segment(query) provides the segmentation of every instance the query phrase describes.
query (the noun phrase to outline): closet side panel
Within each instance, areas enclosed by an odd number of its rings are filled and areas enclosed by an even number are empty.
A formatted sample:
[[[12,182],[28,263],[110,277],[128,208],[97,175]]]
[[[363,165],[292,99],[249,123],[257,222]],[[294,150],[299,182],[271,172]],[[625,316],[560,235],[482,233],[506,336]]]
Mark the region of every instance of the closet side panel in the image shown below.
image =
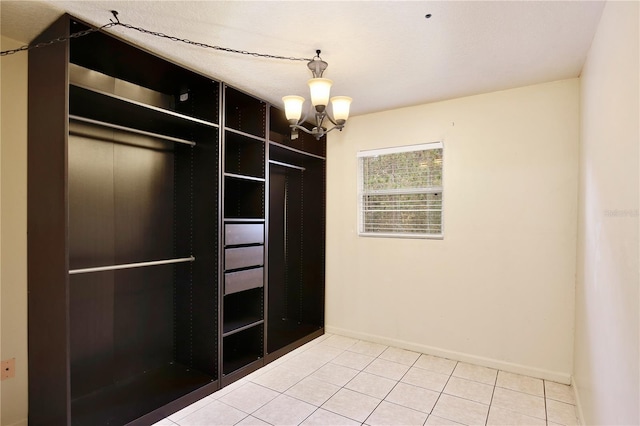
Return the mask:
[[[68,43],[59,43],[44,49],[36,49],[29,52],[28,111],[28,193],[27,197],[28,231],[28,277],[29,419],[29,425],[68,424],[70,411],[69,394],[68,300],[67,285],[68,280],[66,187],[67,93],[67,75]],[[70,33],[67,17],[63,16],[37,38],[34,43],[53,39]]]

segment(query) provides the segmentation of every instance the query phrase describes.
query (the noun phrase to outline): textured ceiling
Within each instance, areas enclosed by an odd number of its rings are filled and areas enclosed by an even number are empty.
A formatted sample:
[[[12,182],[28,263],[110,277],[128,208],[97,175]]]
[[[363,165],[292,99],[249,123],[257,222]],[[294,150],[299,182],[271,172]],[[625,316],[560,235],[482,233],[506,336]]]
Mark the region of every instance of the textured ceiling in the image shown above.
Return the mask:
[[[110,10],[117,9],[121,22],[190,40],[242,50],[286,56],[313,57],[315,49],[322,49],[322,58],[330,64],[324,76],[335,80],[331,95],[345,95],[353,97],[352,111],[354,115],[482,93],[579,76],[601,15],[603,2],[581,1],[473,1],[467,2],[405,1],[258,1],[12,1],[1,0],[0,30],[3,35],[27,43],[65,11],[93,25],[104,25],[111,17]],[[283,95],[298,94],[309,98],[305,80],[311,77],[305,63],[252,57],[190,46],[140,33],[119,26],[108,31],[163,56],[277,104]]]

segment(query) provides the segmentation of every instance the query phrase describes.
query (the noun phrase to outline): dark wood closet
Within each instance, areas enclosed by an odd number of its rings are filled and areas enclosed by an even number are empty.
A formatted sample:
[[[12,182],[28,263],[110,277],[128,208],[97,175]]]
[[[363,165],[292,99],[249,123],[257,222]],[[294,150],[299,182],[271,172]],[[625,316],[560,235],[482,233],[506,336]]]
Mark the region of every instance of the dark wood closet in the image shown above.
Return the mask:
[[[325,142],[305,135],[292,141],[282,111],[253,96],[172,63],[104,33],[98,32],[29,52],[28,241],[29,365],[29,424],[34,425],[112,425],[153,423],[230,383],[323,333],[324,305]],[[45,41],[88,29],[86,25],[65,14],[33,42]]]

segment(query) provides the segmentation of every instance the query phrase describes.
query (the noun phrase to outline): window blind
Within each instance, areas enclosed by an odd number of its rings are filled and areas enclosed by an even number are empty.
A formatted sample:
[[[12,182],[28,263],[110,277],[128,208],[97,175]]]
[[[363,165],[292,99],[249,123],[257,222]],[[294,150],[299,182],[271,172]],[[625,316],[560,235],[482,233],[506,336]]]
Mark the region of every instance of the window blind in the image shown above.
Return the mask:
[[[358,152],[359,168],[359,235],[410,237],[443,237],[442,225],[443,189],[442,180],[443,146],[441,142],[369,151]]]

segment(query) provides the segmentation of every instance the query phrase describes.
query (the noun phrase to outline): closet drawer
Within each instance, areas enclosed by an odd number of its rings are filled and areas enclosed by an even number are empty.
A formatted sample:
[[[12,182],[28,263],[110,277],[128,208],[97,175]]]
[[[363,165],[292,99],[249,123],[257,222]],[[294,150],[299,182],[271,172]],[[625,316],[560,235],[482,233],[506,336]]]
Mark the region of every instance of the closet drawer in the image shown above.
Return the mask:
[[[225,295],[231,294],[246,290],[263,286],[263,267],[235,272],[225,273]]]
[[[236,269],[254,266],[262,266],[264,263],[264,246],[250,246],[252,247],[230,248],[225,249],[225,255],[224,266],[225,270]]]
[[[264,244],[264,224],[225,224],[225,245],[261,244]]]

